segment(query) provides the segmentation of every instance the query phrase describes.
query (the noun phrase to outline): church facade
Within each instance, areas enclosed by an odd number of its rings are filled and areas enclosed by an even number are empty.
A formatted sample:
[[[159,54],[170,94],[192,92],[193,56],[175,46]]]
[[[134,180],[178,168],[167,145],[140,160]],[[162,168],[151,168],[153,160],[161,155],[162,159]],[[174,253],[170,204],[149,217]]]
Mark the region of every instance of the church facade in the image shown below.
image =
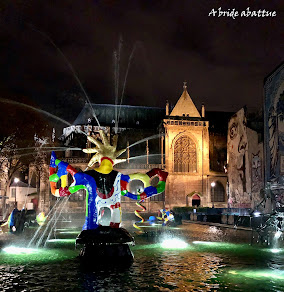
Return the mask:
[[[193,206],[216,207],[227,207],[226,185],[227,181],[227,175],[223,172],[215,172],[210,170],[210,158],[209,153],[210,149],[209,128],[209,122],[205,117],[205,109],[202,105],[201,116],[188,93],[186,85],[184,85],[182,94],[172,111],[167,108],[166,118],[163,121],[165,132],[165,167],[169,174],[167,182],[166,197],[166,206],[171,208],[175,206]]]
[[[168,103],[165,108],[157,108],[137,106],[121,106],[117,108],[113,105],[93,105],[92,109],[87,103],[71,127],[63,128],[63,133],[61,137],[62,143],[66,146],[74,146],[78,147],[58,154],[59,159],[66,161],[74,167],[83,171],[91,157],[77,149],[90,147],[87,142],[86,135],[98,136],[98,130],[103,129],[111,140],[113,133],[118,133],[119,137],[118,144],[118,149],[127,148],[126,153],[120,158],[126,158],[125,162],[115,166],[116,170],[126,174],[140,172],[145,173],[157,167],[169,172],[165,192],[155,196],[144,202],[146,209],[150,212],[156,212],[162,208],[172,208],[177,206],[214,207],[227,207],[227,195],[226,191],[227,177],[224,168],[226,161],[227,128],[228,120],[232,113],[209,112],[205,114],[205,106],[199,112],[189,94],[185,84],[182,93],[174,107],[170,107]],[[48,209],[53,205],[55,200],[50,193],[49,186],[46,182],[41,182],[39,208],[43,210]],[[69,202],[71,209],[75,212],[81,212],[85,206],[85,193],[81,191],[71,196]],[[122,198],[122,210],[133,212],[137,207],[134,202],[127,198]],[[93,111],[100,122],[100,126],[96,124]]]

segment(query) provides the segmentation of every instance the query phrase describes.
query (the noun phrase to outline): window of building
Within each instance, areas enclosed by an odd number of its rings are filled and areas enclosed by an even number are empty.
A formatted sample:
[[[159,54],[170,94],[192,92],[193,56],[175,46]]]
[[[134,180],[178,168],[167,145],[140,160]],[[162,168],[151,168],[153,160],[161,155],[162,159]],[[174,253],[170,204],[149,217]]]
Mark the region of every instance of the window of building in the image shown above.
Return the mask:
[[[12,193],[11,191],[11,196],[12,198],[16,198],[16,188],[13,188],[11,189]]]
[[[221,182],[217,181],[214,188],[212,186],[211,189],[211,202],[225,202],[225,190]]]
[[[197,170],[197,161],[196,146],[192,139],[191,139],[187,136],[183,136],[179,138],[178,138],[174,146],[174,172],[196,172]]]

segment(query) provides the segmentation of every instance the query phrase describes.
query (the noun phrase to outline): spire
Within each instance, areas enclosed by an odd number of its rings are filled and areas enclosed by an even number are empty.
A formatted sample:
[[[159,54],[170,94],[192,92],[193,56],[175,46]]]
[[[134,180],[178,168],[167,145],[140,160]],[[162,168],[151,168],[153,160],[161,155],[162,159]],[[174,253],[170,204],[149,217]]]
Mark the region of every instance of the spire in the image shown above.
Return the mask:
[[[187,82],[183,82],[183,92],[179,99],[174,108],[170,114],[170,116],[176,116],[195,117],[201,117],[191,98],[188,93],[187,88]]]

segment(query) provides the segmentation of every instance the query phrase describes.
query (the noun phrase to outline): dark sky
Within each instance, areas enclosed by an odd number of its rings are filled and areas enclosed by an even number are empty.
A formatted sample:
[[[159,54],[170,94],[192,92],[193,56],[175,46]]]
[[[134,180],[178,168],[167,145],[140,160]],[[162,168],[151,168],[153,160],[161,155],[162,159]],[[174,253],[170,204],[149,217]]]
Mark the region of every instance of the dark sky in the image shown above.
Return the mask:
[[[48,37],[60,48],[77,73],[92,102],[97,103],[115,103],[114,68],[114,51],[118,51],[119,38],[123,39],[120,54],[120,95],[124,77],[129,63],[129,73],[126,83],[123,104],[164,107],[166,99],[175,104],[182,92],[183,81],[188,81],[188,92],[199,109],[203,101],[208,110],[236,111],[244,105],[255,108],[261,107],[263,95],[263,79],[277,66],[283,61],[283,18],[283,1],[263,0],[248,1],[242,0],[178,0],[166,1],[152,0],[130,1],[58,0],[1,0],[0,9],[0,88],[2,97],[25,96],[27,100],[34,100],[39,106],[46,105],[49,110],[53,107],[80,108],[84,102],[84,98],[78,99],[74,95],[68,98],[70,92],[80,92],[78,84],[64,59],[50,42]],[[234,8],[240,12],[248,7],[252,10],[264,9],[276,12],[277,17],[238,17],[234,19],[227,17],[209,17],[210,10],[220,8],[226,10]]]

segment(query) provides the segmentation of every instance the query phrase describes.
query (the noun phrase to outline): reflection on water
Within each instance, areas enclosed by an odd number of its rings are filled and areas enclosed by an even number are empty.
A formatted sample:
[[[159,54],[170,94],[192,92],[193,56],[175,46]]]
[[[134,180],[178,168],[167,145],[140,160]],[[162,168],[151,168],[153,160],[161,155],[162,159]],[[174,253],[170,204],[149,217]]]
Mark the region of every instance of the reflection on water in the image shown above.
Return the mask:
[[[49,249],[41,249],[34,253],[9,254],[2,251],[0,255],[0,283],[1,291],[146,291],[278,291],[284,291],[284,250],[280,248],[277,252],[261,247],[249,246],[250,236],[249,232],[226,229],[221,229],[214,227],[194,224],[190,225],[182,225],[182,229],[177,234],[187,240],[188,246],[183,249],[170,249],[162,248],[161,244],[144,238],[136,237],[136,245],[132,248],[135,258],[134,263],[129,267],[124,269],[117,267],[108,268],[90,269],[81,264],[77,256],[79,251],[74,249],[74,239],[65,241],[53,240],[49,241]],[[99,264],[95,261],[91,264],[95,267]],[[174,230],[171,235],[173,237]]]

